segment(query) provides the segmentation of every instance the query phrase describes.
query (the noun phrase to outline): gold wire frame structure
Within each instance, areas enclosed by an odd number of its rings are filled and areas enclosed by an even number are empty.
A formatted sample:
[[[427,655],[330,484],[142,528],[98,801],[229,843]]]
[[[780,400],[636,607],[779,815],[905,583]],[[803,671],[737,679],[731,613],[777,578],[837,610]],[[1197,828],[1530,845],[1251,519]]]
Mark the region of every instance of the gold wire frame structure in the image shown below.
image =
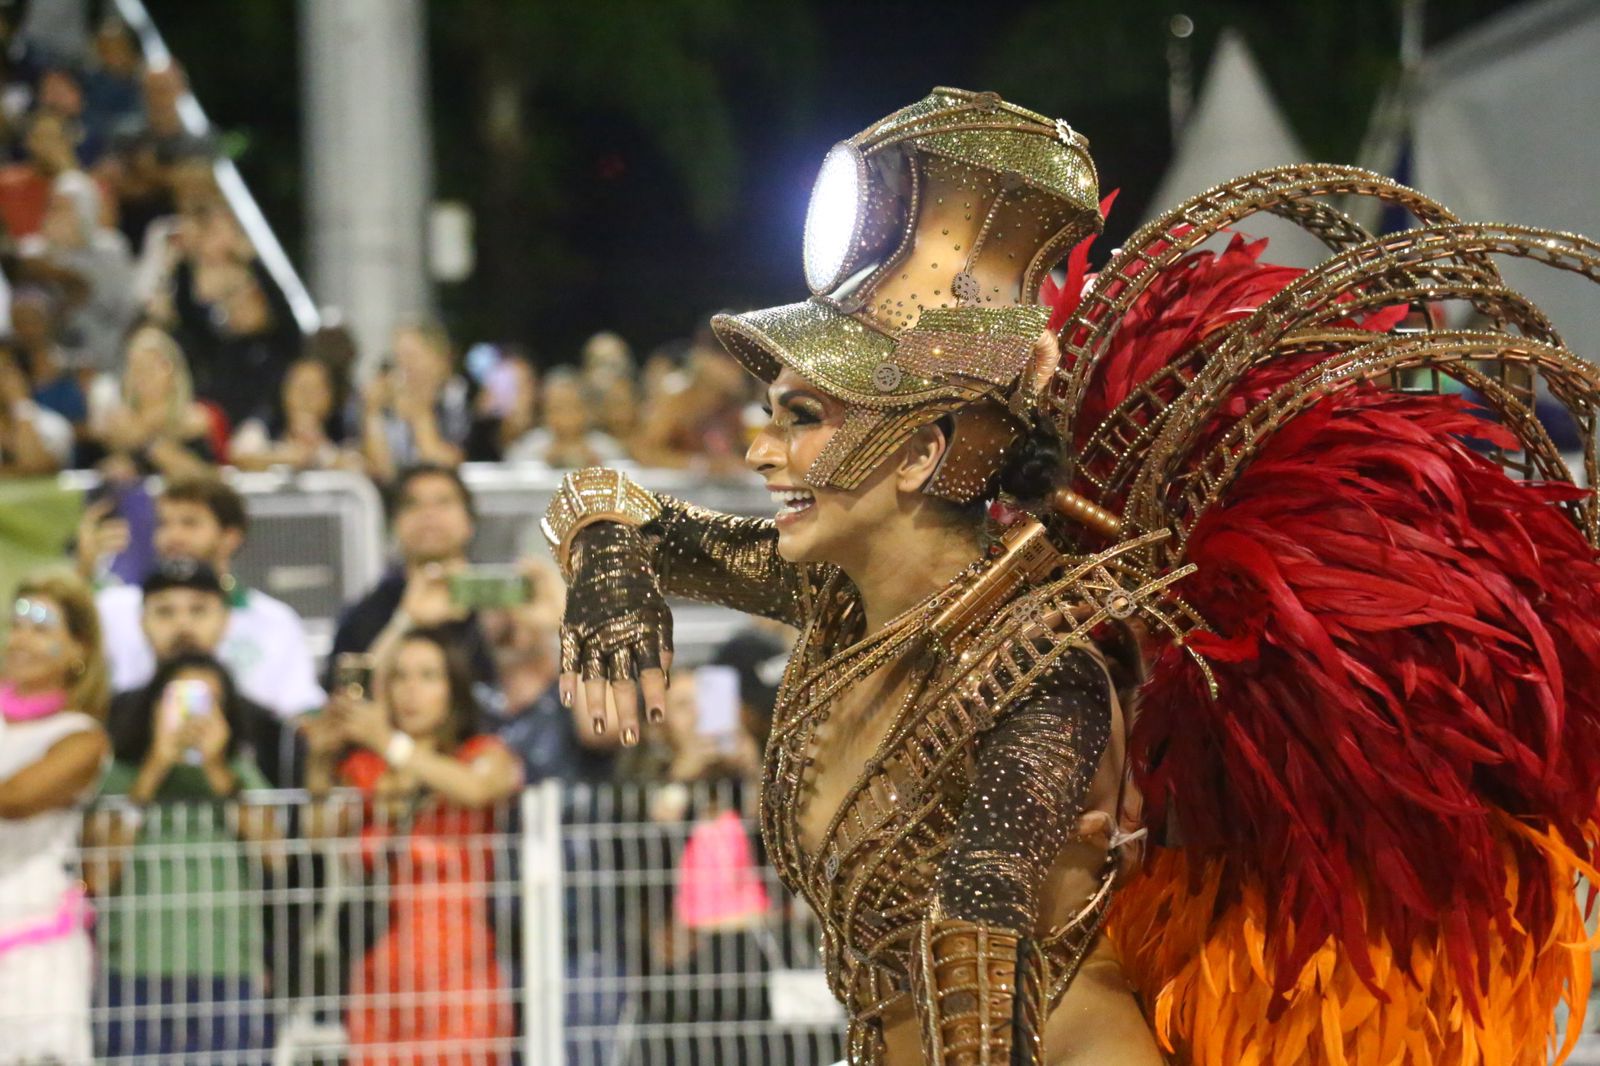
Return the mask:
[[[1402,392],[1439,392],[1448,377],[1477,392],[1486,412],[1516,436],[1520,449],[1491,453],[1510,478],[1571,482],[1569,467],[1534,413],[1537,380],[1572,419],[1580,435],[1586,481],[1600,484],[1596,410],[1600,402],[1600,367],[1572,352],[1544,312],[1501,278],[1497,257],[1522,258],[1600,282],[1600,245],[1579,235],[1519,226],[1463,223],[1440,203],[1378,174],[1344,165],[1295,165],[1256,172],[1208,190],[1142,227],[1111,257],[1059,333],[1064,358],[1039,402],[1066,441],[1078,441],[1065,471],[1092,502],[1120,516],[1125,537],[1170,530],[1172,537],[1150,542],[1138,563],[1156,572],[1181,562],[1188,532],[1240,476],[1274,432],[1300,413],[1340,390],[1365,384]],[[1290,219],[1321,239],[1333,254],[1249,314],[1218,329],[1143,381],[1093,428],[1079,425],[1085,395],[1123,317],[1166,269],[1221,232],[1262,211]],[[1480,320],[1472,329],[1397,329],[1385,334],[1349,327],[1350,319],[1386,308],[1447,303],[1469,306]],[[1323,356],[1226,424],[1218,418],[1248,371],[1284,356]],[[1421,223],[1418,228],[1376,239],[1323,197],[1369,197],[1403,208]],[[1591,545],[1600,547],[1600,510],[1592,498],[1564,505]]]

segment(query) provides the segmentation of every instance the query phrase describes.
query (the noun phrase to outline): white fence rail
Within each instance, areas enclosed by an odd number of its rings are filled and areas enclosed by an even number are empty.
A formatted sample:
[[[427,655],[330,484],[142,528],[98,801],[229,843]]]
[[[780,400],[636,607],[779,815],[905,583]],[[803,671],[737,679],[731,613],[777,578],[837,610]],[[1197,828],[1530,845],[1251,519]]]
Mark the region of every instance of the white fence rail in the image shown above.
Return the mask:
[[[840,1057],[841,1020],[820,982],[814,924],[787,898],[757,854],[749,791],[733,786],[561,788],[549,784],[527,790],[516,804],[478,813],[343,792],[319,804],[296,792],[251,793],[235,805],[158,805],[139,812],[108,799],[91,812],[84,875],[98,888],[91,1018],[98,1063],[175,1065],[336,1063],[432,1066],[609,1066],[831,1063]]]

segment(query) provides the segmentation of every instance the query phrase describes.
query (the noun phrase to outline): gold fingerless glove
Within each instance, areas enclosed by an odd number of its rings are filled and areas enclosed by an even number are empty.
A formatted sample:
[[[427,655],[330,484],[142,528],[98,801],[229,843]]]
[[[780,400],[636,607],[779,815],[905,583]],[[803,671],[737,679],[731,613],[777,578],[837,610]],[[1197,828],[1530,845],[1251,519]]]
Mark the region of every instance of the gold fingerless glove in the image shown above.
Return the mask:
[[[551,502],[541,523],[541,528],[564,575],[571,579],[571,550],[574,537],[583,529],[597,522],[607,522],[637,528],[652,522],[660,515],[662,506],[658,498],[621,472],[601,467],[589,467],[566,475]]]
[[[570,585],[561,634],[561,667],[564,672],[580,671],[585,679],[632,680],[645,670],[660,668],[672,649],[672,619],[655,574],[652,549],[639,529],[661,513],[657,499],[619,472],[592,467],[566,476],[541,525]]]
[[[921,927],[913,975],[913,988],[924,1024],[923,1040],[924,1060],[933,1066],[1030,1066],[1042,1062],[1041,1021],[1045,977],[1042,959],[1032,948],[1031,942],[1011,931],[984,924],[954,919],[929,919]]]

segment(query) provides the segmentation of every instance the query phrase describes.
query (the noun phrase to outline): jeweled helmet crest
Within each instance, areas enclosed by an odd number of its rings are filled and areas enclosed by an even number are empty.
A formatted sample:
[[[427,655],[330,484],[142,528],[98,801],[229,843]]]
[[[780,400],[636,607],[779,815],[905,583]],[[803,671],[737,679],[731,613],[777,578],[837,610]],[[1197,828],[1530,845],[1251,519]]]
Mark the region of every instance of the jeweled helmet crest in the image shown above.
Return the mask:
[[[996,94],[941,88],[833,148],[824,159],[808,211],[804,244],[805,275],[814,295],[804,302],[712,319],[713,330],[729,351],[762,380],[771,382],[785,365],[849,406],[845,422],[804,476],[813,485],[851,489],[917,429],[950,414],[955,428],[949,449],[923,491],[962,503],[979,498],[1026,427],[1024,405],[1016,403],[1018,381],[1049,314],[1037,301],[1042,279],[1078,240],[1100,228],[1097,176],[1084,139],[1066,124],[1002,101]]]

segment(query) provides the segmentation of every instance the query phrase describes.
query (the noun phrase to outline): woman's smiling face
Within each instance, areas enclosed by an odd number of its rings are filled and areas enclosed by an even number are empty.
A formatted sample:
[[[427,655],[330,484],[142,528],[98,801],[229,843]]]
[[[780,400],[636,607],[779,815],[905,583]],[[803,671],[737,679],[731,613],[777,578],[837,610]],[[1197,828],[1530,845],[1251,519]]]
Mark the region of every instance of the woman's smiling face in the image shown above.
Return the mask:
[[[888,458],[856,489],[842,490],[809,484],[804,478],[844,420],[847,405],[817,389],[792,369],[785,368],[769,386],[767,408],[770,418],[751,443],[746,456],[747,465],[763,477],[777,504],[778,551],[783,558],[795,562],[830,563],[846,567],[863,553],[866,540],[900,505],[894,456]]]

